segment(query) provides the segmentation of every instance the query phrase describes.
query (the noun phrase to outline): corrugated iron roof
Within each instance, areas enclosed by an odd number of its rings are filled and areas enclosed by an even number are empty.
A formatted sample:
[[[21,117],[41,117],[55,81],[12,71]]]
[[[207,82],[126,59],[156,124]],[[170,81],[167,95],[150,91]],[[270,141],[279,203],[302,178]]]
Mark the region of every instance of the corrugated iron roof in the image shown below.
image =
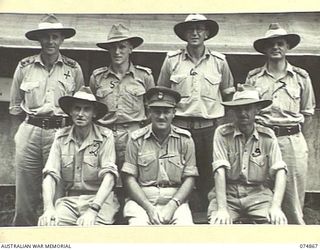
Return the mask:
[[[274,22],[278,22],[289,32],[298,33],[302,38],[301,43],[293,50],[291,54],[320,55],[319,30],[320,12],[309,12],[307,13],[258,13],[254,14],[250,13],[232,14],[206,14],[207,17],[217,21],[220,28],[218,35],[206,42],[209,47],[222,53],[233,54],[243,53],[247,54],[256,53],[252,46],[254,40],[263,36],[270,23]],[[176,36],[173,31],[173,25],[184,20],[187,15],[177,14],[58,14],[57,16],[65,26],[71,26],[75,28],[77,32],[76,36],[65,41],[62,48],[86,50],[100,50],[96,47],[95,43],[105,41],[111,25],[115,23],[123,23],[131,28],[132,31],[144,38],[144,44],[135,50],[140,51],[163,52],[183,47],[185,43]],[[0,14],[0,23],[1,29],[0,46],[5,47],[27,47],[34,48],[38,47],[37,42],[30,41],[25,38],[25,32],[37,27],[37,25],[43,14],[18,14],[8,13],[6,14]]]

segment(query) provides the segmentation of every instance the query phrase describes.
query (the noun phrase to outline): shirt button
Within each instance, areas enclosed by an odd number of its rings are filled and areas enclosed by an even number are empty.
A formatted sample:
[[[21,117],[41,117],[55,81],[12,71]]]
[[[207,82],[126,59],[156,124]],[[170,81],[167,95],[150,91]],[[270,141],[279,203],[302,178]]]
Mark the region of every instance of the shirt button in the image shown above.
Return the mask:
[[[274,98],[277,98],[277,96],[274,96]]]

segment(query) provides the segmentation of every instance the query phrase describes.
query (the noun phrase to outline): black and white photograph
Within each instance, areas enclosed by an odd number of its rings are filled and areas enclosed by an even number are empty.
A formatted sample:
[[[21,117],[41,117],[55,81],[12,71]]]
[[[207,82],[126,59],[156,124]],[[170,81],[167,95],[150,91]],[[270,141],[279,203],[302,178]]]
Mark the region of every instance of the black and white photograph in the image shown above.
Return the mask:
[[[203,228],[213,233],[220,225],[225,232],[249,228],[255,230],[267,225],[272,230],[300,227],[306,229],[320,225],[320,80],[320,51],[319,34],[320,10],[262,11],[216,11],[211,7],[206,11],[190,10],[182,12],[178,9],[164,12],[148,11],[133,12],[128,10],[123,12],[79,11],[75,10],[61,11],[47,8],[43,11],[0,11],[0,146],[0,229],[15,229],[38,230],[76,228],[107,230],[123,228],[134,230],[183,228],[200,233]],[[297,242],[309,244],[299,248],[319,248],[320,238],[313,237],[319,242]],[[69,248],[65,246],[50,248]],[[29,248],[16,246],[10,248]]]

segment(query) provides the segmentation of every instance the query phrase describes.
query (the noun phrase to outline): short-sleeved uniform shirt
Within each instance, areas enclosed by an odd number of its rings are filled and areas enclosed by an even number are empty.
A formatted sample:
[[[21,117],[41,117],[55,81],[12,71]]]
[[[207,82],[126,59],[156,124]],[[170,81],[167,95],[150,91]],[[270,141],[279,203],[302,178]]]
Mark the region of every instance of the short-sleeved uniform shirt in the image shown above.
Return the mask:
[[[315,104],[315,97],[310,78],[307,72],[300,68],[293,66],[287,62],[286,75],[278,79],[274,78],[267,70],[267,65],[253,70],[249,72],[246,80],[246,84],[253,86],[258,90],[262,99],[272,99],[273,101],[272,105],[262,110],[256,118],[258,122],[264,125],[281,126],[293,126],[304,122],[304,115],[310,115],[314,114]]]
[[[204,54],[197,64],[193,63],[187,49],[182,49],[175,52],[168,53],[161,70],[158,81],[158,85],[165,86],[173,89],[181,94],[181,100],[177,105],[177,110],[176,115],[186,117],[199,117],[207,119],[212,119],[224,116],[224,108],[221,104],[222,96],[235,92],[233,78],[230,69],[224,55],[211,51],[206,47]]]
[[[230,123],[219,126],[216,130],[213,148],[213,171],[214,171],[223,166],[226,170],[226,175],[227,183],[252,184],[258,184],[256,185],[267,183],[274,178],[276,172],[281,169],[287,170],[286,165],[282,159],[280,149],[274,132],[269,128],[264,127],[260,125],[256,125],[252,135],[246,143],[245,137],[236,126]]]
[[[9,112],[14,115],[18,115],[24,111],[29,114],[38,115],[66,115],[59,106],[58,100],[61,96],[72,95],[84,85],[84,81],[82,71],[80,65],[75,61],[60,54],[57,60],[50,71],[47,71],[41,59],[41,55],[30,56],[20,61],[15,71],[11,88]]]
[[[94,124],[93,123],[91,131],[88,136],[84,141],[81,146],[78,145],[73,134],[74,126],[63,128],[57,131],[49,156],[48,160],[43,171],[44,175],[50,175],[57,181],[62,180],[65,184],[65,190],[83,190],[96,191],[100,188],[101,181],[106,173],[112,173],[117,179],[118,175],[117,167],[115,164],[115,151],[114,140],[112,131],[107,128],[101,127]]]
[[[151,70],[148,68],[136,65],[130,63],[130,67],[122,79],[119,79],[113,71],[111,67],[104,67],[94,70],[90,78],[90,87],[97,99],[99,101],[107,105],[109,110],[108,114],[98,121],[105,125],[113,123],[124,123],[136,121],[141,121],[146,119],[145,111],[144,98],[143,96],[149,88],[155,87],[154,81]]]
[[[122,172],[132,175],[136,178],[140,186],[144,187],[161,184],[165,184],[174,186],[178,186],[183,183],[183,178],[190,176],[198,176],[196,165],[194,144],[189,132],[174,126],[171,126],[171,131],[164,143],[160,145],[155,135],[152,131],[152,124],[133,132],[128,142],[125,160],[122,170]]]

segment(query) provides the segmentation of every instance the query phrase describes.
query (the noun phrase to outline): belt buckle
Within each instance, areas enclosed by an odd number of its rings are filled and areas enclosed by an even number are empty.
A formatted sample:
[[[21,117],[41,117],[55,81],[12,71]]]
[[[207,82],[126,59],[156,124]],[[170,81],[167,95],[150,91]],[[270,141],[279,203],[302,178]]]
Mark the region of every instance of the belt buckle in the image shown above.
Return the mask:
[[[275,133],[276,136],[280,136],[280,127],[278,126],[273,126],[272,128]]]
[[[44,129],[48,129],[49,128],[50,118],[43,118],[41,122],[41,127]]]

